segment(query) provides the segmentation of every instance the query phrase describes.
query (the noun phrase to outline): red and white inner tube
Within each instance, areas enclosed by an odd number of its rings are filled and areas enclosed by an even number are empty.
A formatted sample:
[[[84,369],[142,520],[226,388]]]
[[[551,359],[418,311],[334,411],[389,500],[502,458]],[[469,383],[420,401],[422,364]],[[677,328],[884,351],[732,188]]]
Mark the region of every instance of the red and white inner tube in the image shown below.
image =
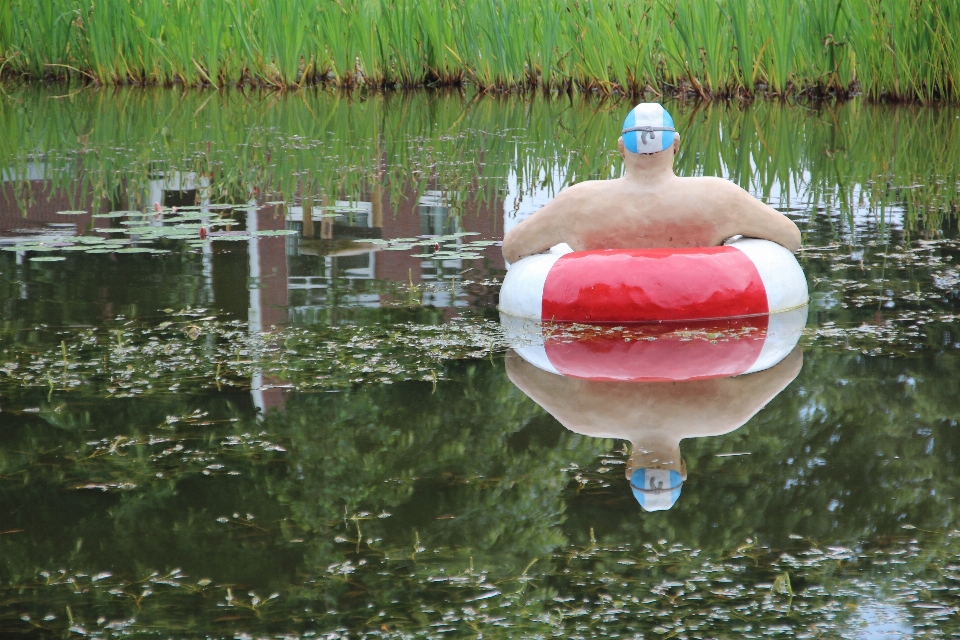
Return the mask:
[[[724,246],[686,249],[612,250],[541,254],[523,259],[511,267],[500,291],[501,320],[516,351],[534,366],[557,374],[597,380],[685,380],[729,376],[764,370],[777,364],[796,346],[806,322],[808,293],[805,277],[793,254],[777,243],[746,238]],[[556,327],[571,323],[598,325],[639,325],[628,331],[558,331]]]
[[[675,249],[603,250],[540,254],[527,257],[511,266],[500,291],[500,312],[520,318],[551,322],[600,323],[641,323],[707,320],[756,316],[778,313],[801,307],[808,303],[808,291],[805,277],[793,254],[778,244],[763,240],[743,239],[725,246]]]

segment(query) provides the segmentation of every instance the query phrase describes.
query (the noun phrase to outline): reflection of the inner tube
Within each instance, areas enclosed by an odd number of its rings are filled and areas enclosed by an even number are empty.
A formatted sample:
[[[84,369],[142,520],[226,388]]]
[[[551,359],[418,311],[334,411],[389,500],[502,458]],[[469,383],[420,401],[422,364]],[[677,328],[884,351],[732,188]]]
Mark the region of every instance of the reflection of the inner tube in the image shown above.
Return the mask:
[[[785,314],[709,322],[613,327],[548,325],[519,321],[508,316],[500,318],[514,348],[507,358],[507,373],[513,383],[570,430],[587,436],[628,440],[633,445],[625,473],[635,497],[646,511],[670,509],[679,497],[687,472],[678,444],[684,438],[724,435],[742,426],[795,378],[802,365],[802,353],[796,346],[807,316],[805,307]]]
[[[795,346],[806,322],[807,310],[805,306],[788,312],[771,315],[715,320],[615,326],[548,324],[519,319],[503,314],[501,322],[514,349],[526,360],[544,370],[563,375],[597,380],[674,381],[729,376],[755,372],[771,367],[784,358]]]

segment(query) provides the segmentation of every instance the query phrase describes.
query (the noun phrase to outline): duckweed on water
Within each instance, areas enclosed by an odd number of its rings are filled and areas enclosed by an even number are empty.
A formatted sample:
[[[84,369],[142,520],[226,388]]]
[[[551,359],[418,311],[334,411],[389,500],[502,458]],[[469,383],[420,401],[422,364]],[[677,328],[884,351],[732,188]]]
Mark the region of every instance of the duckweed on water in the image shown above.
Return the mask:
[[[248,388],[253,374],[262,374],[274,384],[299,389],[339,387],[362,382],[389,382],[405,380],[437,380],[442,363],[450,360],[484,358],[510,346],[498,323],[469,316],[442,324],[313,325],[256,333],[239,321],[221,321],[202,308],[169,314],[162,322],[118,319],[98,327],[62,330],[38,328],[36,337],[28,340],[13,331],[3,341],[0,385],[71,389],[86,385],[114,395],[166,392],[170,389],[235,387]],[[856,351],[876,355],[939,350],[960,316],[952,304],[960,278],[952,263],[960,254],[960,241],[946,239],[903,245],[868,243],[853,256],[837,248],[807,250],[800,257],[810,279],[813,319],[802,340],[802,346]],[[380,242],[384,247],[413,251],[437,244],[468,252],[491,245],[490,241],[461,242],[464,235],[423,239],[404,238]],[[415,304],[408,293],[427,285],[411,287],[397,283],[393,297],[382,300],[385,307]],[[111,251],[157,250],[118,246]],[[419,255],[434,257],[456,251],[446,250]],[[831,319],[815,320],[818,315],[829,311]],[[460,287],[471,288],[472,281],[463,281]]]
[[[214,316],[204,316],[206,309],[171,315],[171,319],[154,326],[122,319],[94,328],[66,331],[40,331],[62,341],[48,351],[37,351],[33,341],[7,341],[0,357],[1,387],[39,386],[53,390],[94,389],[121,397],[137,394],[228,386],[248,388],[253,374],[261,374],[275,385],[300,389],[341,387],[362,382],[391,382],[403,380],[439,380],[440,364],[451,359],[480,358],[505,347],[497,322],[455,321],[440,325],[392,325],[294,328],[251,334],[242,322],[218,322]]]
[[[433,251],[410,254],[415,258],[426,258],[436,260],[444,260],[455,259],[464,260],[483,259],[482,251],[491,246],[499,246],[501,242],[490,240],[477,240],[464,242],[463,238],[480,234],[475,232],[459,232],[454,234],[442,235],[427,235],[416,238],[406,238],[361,240],[355,241],[368,244],[379,245],[382,250],[395,251],[405,251],[415,249],[433,248]]]

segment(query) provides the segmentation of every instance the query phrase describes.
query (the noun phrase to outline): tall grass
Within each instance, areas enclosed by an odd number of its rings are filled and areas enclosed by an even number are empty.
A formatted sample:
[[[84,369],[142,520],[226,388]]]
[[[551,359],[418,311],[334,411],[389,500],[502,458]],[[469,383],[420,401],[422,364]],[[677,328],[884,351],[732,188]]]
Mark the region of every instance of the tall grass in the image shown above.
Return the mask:
[[[473,84],[485,92],[535,88],[637,94],[645,90],[698,93],[704,97],[764,94],[784,96],[801,92],[848,94],[860,91],[875,99],[960,101],[960,0],[632,0],[518,0],[510,3],[487,0],[100,0],[8,0],[0,4],[0,68],[5,75],[45,78],[87,77],[101,84],[145,83],[223,86],[249,83],[286,88],[318,83],[374,87]]]

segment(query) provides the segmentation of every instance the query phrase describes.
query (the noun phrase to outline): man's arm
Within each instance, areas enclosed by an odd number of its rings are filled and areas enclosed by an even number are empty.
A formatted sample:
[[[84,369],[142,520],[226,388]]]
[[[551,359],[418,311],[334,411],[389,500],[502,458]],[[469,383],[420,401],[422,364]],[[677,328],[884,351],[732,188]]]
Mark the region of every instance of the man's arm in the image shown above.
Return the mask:
[[[560,243],[569,241],[565,233],[564,221],[568,212],[572,209],[575,198],[570,196],[573,186],[558,193],[556,197],[539,210],[513,228],[505,237],[502,248],[503,256],[507,262],[514,263],[527,256],[543,252]]]
[[[784,215],[756,198],[732,182],[722,180],[725,185],[722,201],[724,208],[732,212],[731,219],[732,226],[730,235],[742,235],[746,237],[768,240],[780,244],[792,252],[797,252],[801,246],[801,234],[796,224]]]

